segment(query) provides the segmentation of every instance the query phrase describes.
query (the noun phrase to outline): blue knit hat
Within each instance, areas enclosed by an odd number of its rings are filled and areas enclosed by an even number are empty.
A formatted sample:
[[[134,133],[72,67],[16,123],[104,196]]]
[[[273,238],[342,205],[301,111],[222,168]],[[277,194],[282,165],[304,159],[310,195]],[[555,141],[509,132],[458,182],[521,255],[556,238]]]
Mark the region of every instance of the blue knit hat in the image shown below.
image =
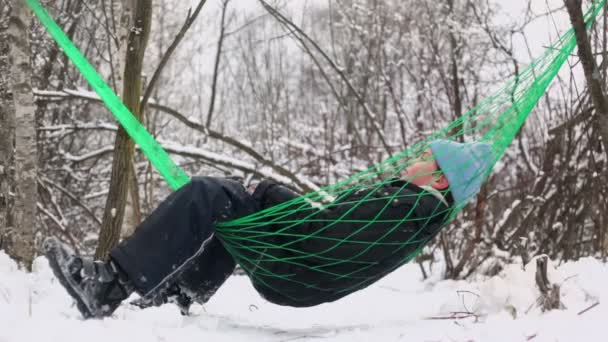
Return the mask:
[[[479,191],[483,182],[493,166],[495,155],[488,143],[480,142],[460,143],[453,141],[440,139],[431,142],[429,145],[442,172],[446,177],[450,185],[450,191],[454,199],[456,205],[463,205]]]

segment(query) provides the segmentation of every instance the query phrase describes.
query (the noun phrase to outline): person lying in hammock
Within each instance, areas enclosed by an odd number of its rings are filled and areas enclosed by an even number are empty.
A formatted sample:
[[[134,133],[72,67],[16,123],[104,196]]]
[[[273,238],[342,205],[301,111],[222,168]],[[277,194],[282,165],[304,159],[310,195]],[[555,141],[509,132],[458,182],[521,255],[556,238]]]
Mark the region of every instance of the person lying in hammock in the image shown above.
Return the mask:
[[[288,222],[300,222],[284,234],[268,234],[262,243],[266,246],[283,246],[265,250],[239,260],[259,293],[268,301],[281,305],[305,307],[333,301],[368,286],[408,261],[421,247],[438,233],[455,205],[462,205],[479,190],[485,172],[491,165],[493,155],[487,143],[461,143],[445,140],[437,140],[430,143],[425,153],[401,172],[401,178],[352,192],[323,209],[316,209],[315,214],[294,212],[286,219],[272,223],[262,229],[269,232],[282,230]],[[243,217],[294,199],[299,195],[286,187],[269,180],[263,180],[251,194],[236,180],[200,176],[169,196],[139,225],[133,235],[111,250],[108,260],[104,262],[74,255],[68,246],[51,236],[44,243],[46,256],[55,275],[76,303],[84,318],[99,318],[111,315],[120,304],[135,291],[141,296],[139,303],[142,307],[172,302],[176,303],[185,315],[193,302],[205,303],[234,271],[237,262],[229,250],[252,251],[260,242],[245,236],[236,243],[215,233],[217,223]]]

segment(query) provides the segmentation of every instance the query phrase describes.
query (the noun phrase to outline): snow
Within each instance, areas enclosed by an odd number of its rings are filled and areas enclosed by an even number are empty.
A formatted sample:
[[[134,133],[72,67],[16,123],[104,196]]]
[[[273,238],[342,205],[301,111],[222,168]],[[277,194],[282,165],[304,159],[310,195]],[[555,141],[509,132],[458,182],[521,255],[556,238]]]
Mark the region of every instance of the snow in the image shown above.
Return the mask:
[[[0,250],[0,342],[33,341],[153,341],[349,341],[598,341],[606,341],[604,325],[608,312],[605,302],[608,297],[608,269],[605,264],[590,258],[564,264],[551,270],[550,279],[562,285],[562,299],[566,310],[542,313],[534,304],[538,295],[534,280],[535,265],[534,261],[524,269],[519,265],[509,265],[499,276],[461,281],[438,280],[440,271],[436,269],[430,280],[422,281],[418,265],[407,265],[371,287],[337,302],[306,309],[297,309],[277,306],[264,301],[252,288],[247,278],[242,276],[231,277],[207,305],[194,307],[192,316],[183,318],[172,304],[143,311],[124,303],[112,317],[104,320],[83,321],[70,299],[52,275],[44,258],[37,259],[31,275],[18,270],[16,265]],[[569,23],[564,10],[552,16],[535,20],[525,29],[526,41],[519,35],[514,36],[516,59],[525,63],[533,56],[538,56]],[[225,156],[201,148],[166,142],[166,147],[178,152],[200,156],[249,170],[260,168],[253,163],[241,160],[236,156]],[[521,22],[527,1],[493,1],[502,5],[504,17],[496,19],[505,23]],[[99,99],[94,92],[80,88],[74,90],[52,91],[34,90],[37,96],[53,99],[67,97]],[[531,2],[535,14],[562,6],[561,0]],[[108,147],[77,156],[66,154],[70,161],[81,161],[108,151]],[[305,6],[310,2],[322,4],[327,0],[289,1],[290,6]],[[268,177],[286,180],[266,167],[258,172]],[[260,10],[256,1],[240,1],[239,6]],[[45,126],[46,130],[68,130],[72,125]],[[307,145],[288,140],[282,142],[308,151]],[[103,123],[86,124],[112,130],[117,126]],[[182,73],[179,87],[194,82]],[[345,175],[351,172],[339,165],[330,167]],[[197,58],[201,65],[212,65],[206,58]],[[456,314],[469,317],[461,319],[446,319]],[[304,13],[301,8],[289,7],[295,13]],[[499,227],[509,215],[509,208],[500,221]],[[103,191],[86,197],[93,198],[107,192]],[[63,219],[50,217],[61,225]],[[581,80],[580,67],[575,74]],[[302,18],[296,14],[296,23]],[[204,74],[198,71],[190,75]]]
[[[40,341],[86,342],[125,341],[320,341],[527,341],[605,341],[604,323],[608,308],[600,302],[608,297],[608,267],[599,261],[589,258],[550,268],[549,279],[560,284],[565,310],[542,313],[534,304],[538,294],[534,284],[535,261],[522,270],[521,265],[509,265],[499,276],[463,281],[438,280],[437,275],[423,282],[417,265],[406,265],[373,286],[336,302],[311,308],[299,309],[277,306],[264,301],[253,289],[245,276],[232,276],[206,306],[195,306],[191,317],[180,316],[176,306],[170,305],[142,310],[124,303],[110,319],[83,321],[63,289],[54,278],[44,258],[37,258],[31,275],[23,272],[4,253],[0,252],[0,323],[0,342]],[[475,315],[462,319],[444,319],[456,312],[471,312]]]
[[[178,153],[186,155],[202,157],[209,161],[220,164],[229,165],[244,170],[255,171],[264,178],[269,178],[287,184],[293,183],[290,178],[281,175],[275,172],[270,167],[260,167],[258,168],[256,164],[236,159],[226,155],[213,152],[200,147],[186,146],[161,139],[157,140],[169,153]],[[319,187],[307,178],[297,174],[294,175],[304,184],[314,191],[319,190]]]

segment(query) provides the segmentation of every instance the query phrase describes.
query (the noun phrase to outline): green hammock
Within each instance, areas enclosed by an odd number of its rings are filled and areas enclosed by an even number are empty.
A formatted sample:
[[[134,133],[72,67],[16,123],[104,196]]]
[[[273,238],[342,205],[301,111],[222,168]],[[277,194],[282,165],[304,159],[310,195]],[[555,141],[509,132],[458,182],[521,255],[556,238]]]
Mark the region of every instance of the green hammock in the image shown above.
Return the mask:
[[[373,190],[380,191],[393,178],[398,177],[405,168],[417,160],[434,140],[459,138],[465,141],[485,142],[491,146],[493,159],[485,169],[479,169],[477,177],[486,178],[494,165],[514,138],[527,117],[576,46],[574,32],[571,28],[553,46],[494,94],[446,127],[408,149],[377,165],[340,182],[260,212],[228,222],[218,224],[217,231],[226,247],[251,278],[256,287],[267,287],[286,296],[291,296],[273,285],[276,277],[284,282],[301,282],[296,275],[277,272],[271,263],[293,264],[308,271],[322,272],[324,276],[336,279],[352,277],[352,287],[363,287],[383,276],[377,274],[360,279],[359,274],[366,274],[366,269],[373,267],[373,263],[362,264],[349,274],[330,274],[332,266],[352,262],[360,262],[361,256],[398,232],[403,223],[411,219],[430,221],[433,217],[420,218],[411,211],[404,212],[401,220],[394,222],[378,242],[357,241],[357,231],[340,241],[333,241],[333,245],[361,243],[362,247],[348,258],[332,259],[330,250],[314,253],[298,248],[298,241],[322,238],[322,231],[334,227],[340,223],[340,218],[331,222],[327,222],[316,231],[306,234],[299,233],[299,226],[308,220],[318,219],[319,206],[330,209],[349,204],[340,200],[361,189],[366,189],[370,195],[370,200],[377,200]],[[382,248],[392,248],[395,254],[401,249],[406,248],[410,251],[394,268],[412,259],[432,236],[421,237],[414,234],[408,241],[402,241],[400,246],[382,246]],[[584,17],[588,28],[606,0],[595,1]],[[455,203],[445,222],[452,220],[466,202]],[[398,192],[384,199],[387,209],[390,203],[399,198]],[[364,230],[375,221],[360,222],[360,230]],[[307,287],[318,287],[324,284],[309,282],[300,285]],[[280,245],[269,245],[266,241],[288,241]],[[445,212],[437,211],[432,215],[445,215]],[[345,288],[338,291],[350,292],[353,288]],[[425,224],[420,224],[420,230],[426,229]],[[343,219],[349,220],[351,215],[345,215]],[[471,165],[459,165],[464,169]],[[298,216],[299,220],[288,220]],[[316,263],[309,263],[312,258]],[[356,203],[352,209],[357,210]]]
[[[338,183],[250,215],[227,222],[217,223],[217,234],[227,249],[250,277],[256,287],[268,288],[287,297],[292,296],[273,285],[276,278],[284,282],[295,282],[304,287],[325,290],[322,283],[302,281],[293,274],[277,272],[273,265],[292,265],[302,270],[321,273],[327,279],[350,279],[352,287],[336,290],[347,292],[370,284],[385,274],[371,274],[365,272],[378,262],[360,257],[375,247],[386,248],[397,254],[403,250],[409,251],[385,273],[412,259],[433,235],[414,234],[406,241],[387,243],[384,238],[398,231],[403,224],[415,220],[422,231],[431,220],[439,215],[445,224],[453,219],[466,203],[466,199],[456,202],[450,209],[436,210],[426,218],[414,214],[414,209],[406,211],[400,219],[382,222],[390,227],[383,236],[376,241],[358,240],[357,235],[382,218],[383,212],[405,192],[396,192],[386,195],[376,193],[395,178],[399,178],[405,168],[417,161],[432,142],[442,139],[485,143],[491,147],[491,159],[471,177],[478,180],[487,178],[495,163],[503,154],[540,98],[576,46],[575,32],[571,28],[539,58],[533,61],[518,75],[481,103],[441,130],[385,161]],[[26,1],[124,127],[173,188],[178,188],[188,182],[188,178],[168,157],[161,147],[133,117],[126,108],[52,20],[36,0]],[[362,221],[353,220],[351,215],[363,202],[384,200],[382,208],[373,219]],[[346,237],[333,240],[321,234],[345,222],[358,224],[358,230]],[[330,243],[328,249],[311,253],[300,247],[300,242],[323,238]],[[348,204],[350,210],[340,217],[329,222],[324,222],[320,213],[337,207]],[[585,23],[590,27],[606,0],[595,0],[585,14]],[[361,245],[351,256],[331,257],[329,252],[345,244]],[[298,229],[302,224],[315,222],[318,230],[304,234]],[[347,203],[349,196],[361,190],[367,194],[356,203]],[[334,272],[333,266],[349,264],[352,271],[347,274]],[[456,186],[468,185],[451,183],[446,193]],[[457,167],[468,168],[472,165],[453,165]],[[430,194],[424,190],[419,197]],[[407,181],[399,187],[406,188]],[[417,204],[420,198],[415,198]]]
[[[328,209],[346,204],[340,200],[361,189],[375,189],[379,191],[393,178],[398,177],[405,168],[417,160],[434,140],[459,138],[465,141],[485,142],[492,147],[492,160],[474,176],[485,179],[490,173],[492,168],[514,138],[528,116],[576,46],[575,32],[571,29],[540,57],[531,62],[523,71],[478,105],[444,128],[408,149],[377,165],[340,182],[260,212],[228,222],[218,224],[217,230],[227,248],[252,279],[255,285],[271,287],[273,278],[279,277],[284,281],[299,281],[293,276],[275,273],[271,263],[289,263],[305,268],[326,273],[334,265],[351,262],[360,262],[362,255],[383,242],[356,241],[356,232],[350,236],[334,243],[334,248],[343,243],[362,243],[366,246],[348,258],[333,259],[323,258],[329,250],[312,254],[294,247],[297,241],[320,238],[323,230],[333,228],[340,220],[328,222],[322,227],[308,235],[299,233],[297,228],[304,222],[316,219],[319,206]],[[382,248],[394,248],[395,254],[404,247],[411,251],[395,268],[411,260],[432,236],[422,239],[414,234],[410,240],[402,242],[400,246]],[[352,277],[354,287],[363,287],[376,280],[383,275],[376,275],[361,279],[357,274],[374,265],[362,264],[351,274],[329,274],[336,278]],[[605,3],[604,0],[595,2],[584,16],[588,29]],[[411,212],[404,212],[402,220],[394,222],[393,227],[386,232],[387,237],[410,219],[433,219],[433,217],[419,218]],[[452,220],[467,202],[455,203],[445,222]],[[275,241],[274,237],[288,239],[287,243],[277,246],[268,245],[265,241]],[[385,198],[387,206],[400,196],[396,193]],[[371,220],[361,224],[361,231],[375,222]],[[371,200],[378,200],[373,191],[367,191]],[[321,284],[307,283],[300,285],[314,287]],[[301,217],[300,220],[285,220],[294,216]],[[445,215],[445,212],[437,211],[431,215]],[[313,258],[317,261],[313,265],[306,261]],[[272,288],[276,292],[281,293],[281,288]],[[266,229],[269,225],[280,229]],[[422,231],[426,224],[420,224]],[[269,265],[265,269],[259,265]],[[461,165],[464,169],[470,165]],[[422,192],[419,196],[428,195]],[[351,291],[346,288],[342,291]]]

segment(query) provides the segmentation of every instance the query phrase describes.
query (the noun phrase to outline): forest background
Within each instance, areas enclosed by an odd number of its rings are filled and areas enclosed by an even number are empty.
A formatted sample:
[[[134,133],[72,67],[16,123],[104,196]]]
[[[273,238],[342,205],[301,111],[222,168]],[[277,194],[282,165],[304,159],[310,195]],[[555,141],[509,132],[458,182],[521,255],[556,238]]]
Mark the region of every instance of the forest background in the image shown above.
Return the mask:
[[[171,1],[161,0],[49,0],[43,4],[109,84],[189,175],[237,176],[248,185],[268,177],[305,191],[332,183],[384,160],[390,152],[404,150],[463,114],[514,76],[571,26],[567,8],[585,8],[587,1],[543,1],[497,2],[485,0],[324,0],[271,2],[248,0]],[[103,257],[118,240],[132,233],[136,226],[171,191],[141,152],[131,144],[112,116],[42,26],[19,1],[0,0],[0,248],[29,269],[44,236],[57,235],[79,252]],[[607,153],[600,136],[608,130],[608,110],[597,103],[597,88],[605,100],[607,73],[607,24],[605,11],[588,33],[594,64],[595,87],[589,86],[577,54],[568,61],[474,201],[415,259],[424,277],[439,270],[444,278],[463,279],[475,274],[495,275],[509,262],[526,262],[543,253],[558,261],[576,260],[587,255],[605,259],[608,254],[608,190]],[[432,268],[441,259],[441,270]]]

